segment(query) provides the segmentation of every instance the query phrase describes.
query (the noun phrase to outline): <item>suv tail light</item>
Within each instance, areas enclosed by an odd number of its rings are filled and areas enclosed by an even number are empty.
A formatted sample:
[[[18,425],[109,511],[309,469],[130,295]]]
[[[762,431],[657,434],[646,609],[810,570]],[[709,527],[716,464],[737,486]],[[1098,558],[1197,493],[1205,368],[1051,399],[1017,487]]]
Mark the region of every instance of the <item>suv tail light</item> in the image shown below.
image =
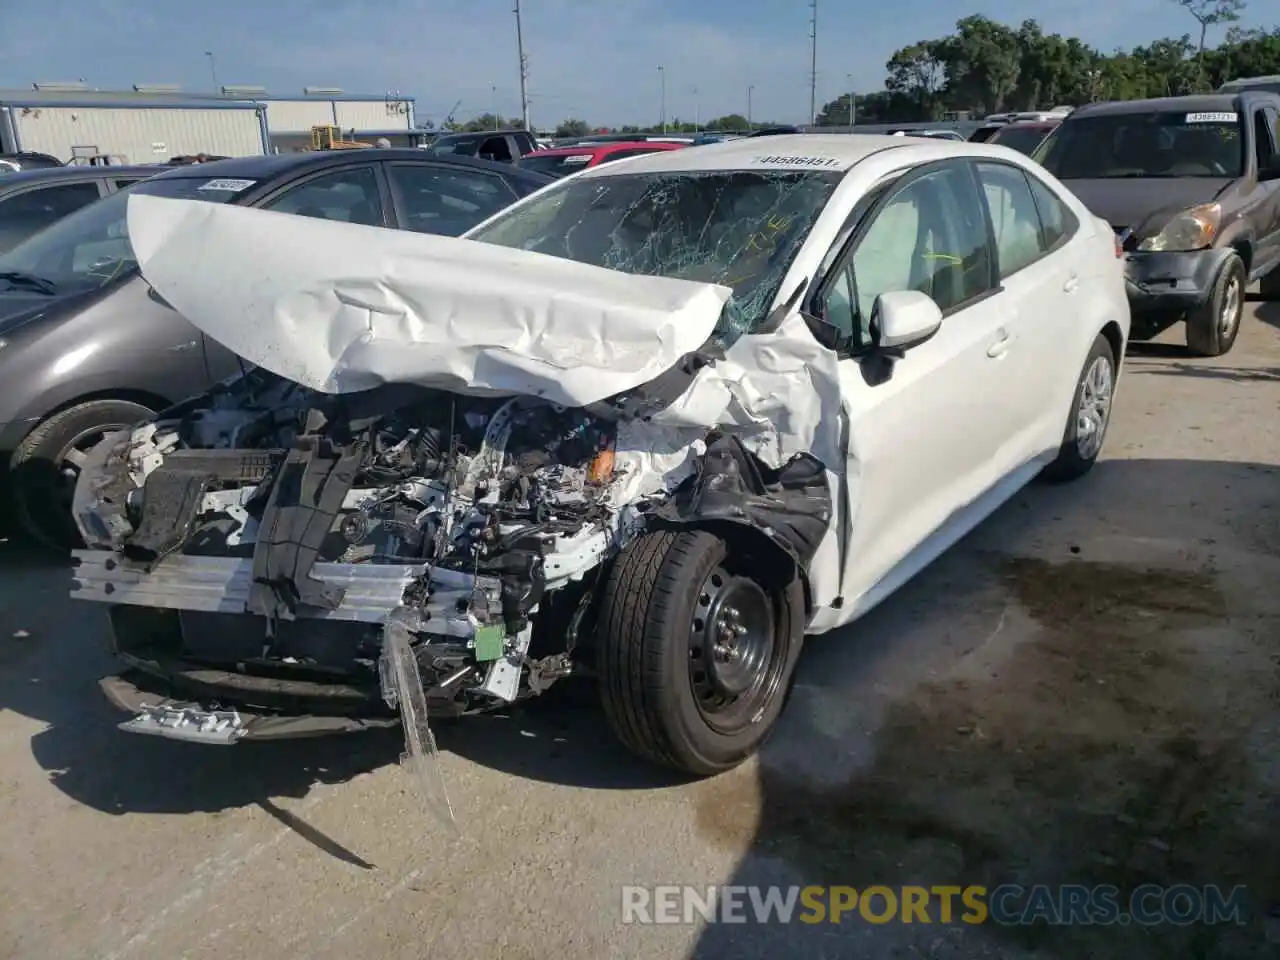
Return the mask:
[[[1114,235],[1114,251],[1116,258],[1122,258],[1124,255],[1123,243],[1119,235]]]

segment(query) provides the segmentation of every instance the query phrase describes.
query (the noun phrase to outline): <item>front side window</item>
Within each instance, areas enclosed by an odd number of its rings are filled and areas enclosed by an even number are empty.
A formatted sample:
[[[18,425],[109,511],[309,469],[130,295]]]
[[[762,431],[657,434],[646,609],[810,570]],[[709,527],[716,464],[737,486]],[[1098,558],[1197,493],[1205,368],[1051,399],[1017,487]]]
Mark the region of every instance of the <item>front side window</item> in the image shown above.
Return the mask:
[[[846,267],[851,275],[845,293],[828,294],[825,319],[851,336],[854,350],[870,345],[870,321],[876,299],[883,293],[914,290],[928,294],[944,312],[953,310],[993,288],[986,227],[980,199],[968,170],[960,165],[948,165],[917,177],[894,192],[863,233]]]
[[[202,200],[217,203],[228,202],[253,185],[253,181],[217,179],[205,175],[148,179],[82,208],[57,221],[0,257],[0,274],[13,274],[38,279],[40,287],[59,294],[97,288],[127,273],[136,266],[136,258],[129,242],[126,215],[129,195],[136,193],[173,198]],[[0,279],[0,291],[5,288],[22,280]]]
[[[569,179],[467,235],[470,239],[531,251],[634,274],[677,278],[729,286],[733,291],[719,332],[725,339],[755,329],[765,318],[785,274],[843,174],[828,172],[764,171],[709,171],[703,172],[623,174]]]
[[[1183,178],[1197,177],[1232,178],[1242,176],[1244,155],[1241,119],[1234,111],[1171,112],[1099,115],[1065,120],[1034,155],[1049,172],[1060,179]]]
[[[1047,250],[1042,244],[1039,213],[1028,181],[1020,170],[1004,164],[978,163],[976,167],[983,189],[996,243],[1000,275],[1003,280],[1039,259]]]
[[[372,166],[359,166],[316,177],[286,189],[280,195],[263,205],[264,209],[301,216],[375,226],[384,224],[376,174]]]
[[[412,231],[450,236],[456,236],[476,225],[512,202],[515,198],[503,181],[496,177],[463,169],[453,170],[437,166],[394,164],[387,168],[393,185],[400,197],[404,210],[403,227]]]

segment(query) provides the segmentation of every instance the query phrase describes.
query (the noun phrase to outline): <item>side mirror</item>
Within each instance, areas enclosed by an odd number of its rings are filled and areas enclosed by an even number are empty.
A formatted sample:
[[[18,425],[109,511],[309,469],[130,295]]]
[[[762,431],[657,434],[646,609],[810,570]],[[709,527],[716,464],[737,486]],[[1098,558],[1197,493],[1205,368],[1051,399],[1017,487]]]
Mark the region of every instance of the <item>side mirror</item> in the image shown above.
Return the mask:
[[[924,342],[934,335],[940,327],[943,319],[941,310],[935,301],[920,291],[892,291],[879,295],[874,304],[872,314],[872,327],[878,332],[877,347],[882,350],[904,350]]]

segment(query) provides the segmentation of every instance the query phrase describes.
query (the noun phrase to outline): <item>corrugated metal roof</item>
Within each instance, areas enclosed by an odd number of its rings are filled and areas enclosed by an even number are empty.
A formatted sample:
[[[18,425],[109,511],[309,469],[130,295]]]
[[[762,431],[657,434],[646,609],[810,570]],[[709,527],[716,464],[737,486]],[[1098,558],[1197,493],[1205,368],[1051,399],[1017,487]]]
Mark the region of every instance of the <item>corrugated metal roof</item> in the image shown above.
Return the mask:
[[[264,94],[241,98],[230,97],[211,93],[144,93],[135,91],[87,90],[43,90],[22,89],[18,90],[0,90],[0,105],[69,105],[82,106],[91,104],[160,105],[182,106],[187,104],[204,106],[221,104],[231,106],[257,102],[287,101],[302,102],[416,102],[414,97],[398,95],[344,95],[276,96]]]

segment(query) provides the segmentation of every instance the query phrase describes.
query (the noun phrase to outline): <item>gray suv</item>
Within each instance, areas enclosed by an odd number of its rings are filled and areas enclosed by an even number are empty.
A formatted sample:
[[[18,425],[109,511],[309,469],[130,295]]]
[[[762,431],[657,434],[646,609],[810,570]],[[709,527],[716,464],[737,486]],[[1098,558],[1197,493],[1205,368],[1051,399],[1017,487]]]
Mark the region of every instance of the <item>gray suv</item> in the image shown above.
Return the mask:
[[[203,334],[161,301],[138,272],[126,228],[127,196],[134,193],[247,205],[298,215],[455,236],[553,179],[514,166],[464,157],[436,156],[414,149],[380,149],[249,157],[175,168],[68,215],[0,257],[0,466],[7,464],[15,517],[38,541],[64,550],[80,541],[71,518],[70,501],[83,454],[107,431],[132,425],[239,372],[241,362],[235,354]]]

